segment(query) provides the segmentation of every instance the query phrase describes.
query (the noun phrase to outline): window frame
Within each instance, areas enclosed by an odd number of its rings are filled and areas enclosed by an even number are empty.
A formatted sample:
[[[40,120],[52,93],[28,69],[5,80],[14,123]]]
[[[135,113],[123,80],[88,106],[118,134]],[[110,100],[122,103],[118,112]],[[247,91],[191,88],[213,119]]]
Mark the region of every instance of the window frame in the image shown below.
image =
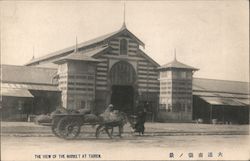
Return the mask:
[[[119,47],[120,51],[120,55],[126,55],[124,56],[128,55],[128,40],[124,38],[122,39],[120,39],[119,43],[120,41]],[[122,50],[123,42],[126,42],[124,46],[126,48]]]

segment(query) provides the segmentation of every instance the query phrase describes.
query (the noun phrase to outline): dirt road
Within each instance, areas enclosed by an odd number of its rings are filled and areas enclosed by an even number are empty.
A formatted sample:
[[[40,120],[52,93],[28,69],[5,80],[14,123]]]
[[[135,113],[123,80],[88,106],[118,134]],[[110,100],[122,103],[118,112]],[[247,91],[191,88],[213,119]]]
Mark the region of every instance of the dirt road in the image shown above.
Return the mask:
[[[199,159],[204,160],[204,159],[215,160],[230,160],[249,159],[249,139],[249,135],[223,135],[177,136],[152,136],[148,135],[142,137],[129,135],[126,135],[121,139],[117,137],[111,140],[105,135],[104,135],[99,139],[94,138],[93,135],[85,135],[76,140],[64,140],[54,137],[19,137],[1,136],[1,153],[2,160],[37,160],[35,161],[44,160],[55,160],[53,161],[62,160],[106,160],[117,159],[128,160],[137,159],[150,160],[154,159],[161,160],[195,160]]]

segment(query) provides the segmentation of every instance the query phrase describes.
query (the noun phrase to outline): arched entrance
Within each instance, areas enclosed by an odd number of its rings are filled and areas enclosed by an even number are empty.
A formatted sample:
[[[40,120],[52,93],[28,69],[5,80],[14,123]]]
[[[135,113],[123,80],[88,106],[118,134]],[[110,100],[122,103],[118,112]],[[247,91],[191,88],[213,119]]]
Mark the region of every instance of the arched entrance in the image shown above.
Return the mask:
[[[120,61],[112,66],[110,73],[111,93],[111,102],[117,109],[127,113],[132,113],[133,111],[135,91],[136,74],[134,69],[132,65],[125,61]]]

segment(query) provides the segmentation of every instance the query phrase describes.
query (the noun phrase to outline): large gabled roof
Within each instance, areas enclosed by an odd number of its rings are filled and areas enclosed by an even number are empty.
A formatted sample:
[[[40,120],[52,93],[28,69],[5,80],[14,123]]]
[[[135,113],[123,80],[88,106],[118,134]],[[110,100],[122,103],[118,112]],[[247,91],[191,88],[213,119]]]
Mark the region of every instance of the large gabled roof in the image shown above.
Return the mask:
[[[78,44],[78,49],[84,48],[89,46],[95,44],[108,40],[114,37],[124,33],[125,32],[126,32],[133,38],[141,45],[142,45],[144,48],[145,44],[131,32],[125,27],[127,26],[122,26],[122,28],[117,31],[101,36],[85,42],[81,43]],[[33,59],[25,65],[31,65],[31,64],[39,62],[45,60],[55,57],[60,56],[65,56],[75,51],[75,46],[70,46],[70,47],[60,50],[44,56],[37,58]]]

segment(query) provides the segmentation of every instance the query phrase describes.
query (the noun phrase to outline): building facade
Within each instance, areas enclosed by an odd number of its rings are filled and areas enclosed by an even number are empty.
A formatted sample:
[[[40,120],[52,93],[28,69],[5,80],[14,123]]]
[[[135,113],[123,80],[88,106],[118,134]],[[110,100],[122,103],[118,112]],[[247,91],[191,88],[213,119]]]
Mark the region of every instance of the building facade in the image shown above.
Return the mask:
[[[14,120],[18,117],[26,119],[31,115],[46,114],[54,110],[59,106],[71,109],[77,109],[88,108],[94,113],[98,114],[102,113],[109,104],[113,104],[116,109],[126,112],[128,114],[133,114],[145,106],[148,112],[148,120],[154,121],[171,122],[192,122],[196,120],[202,120],[207,123],[215,121],[226,123],[249,123],[249,84],[246,82],[237,82],[217,80],[206,80],[198,78],[193,78],[193,74],[197,69],[179,62],[176,58],[171,62],[165,65],[161,66],[146,54],[142,49],[145,45],[141,40],[128,30],[125,24],[119,30],[83,43],[78,44],[55,52],[42,57],[33,59],[24,66],[1,65],[1,69],[3,73],[1,79],[2,109],[5,120]]]
[[[156,113],[154,110],[158,105],[159,86],[158,73],[158,67],[160,66],[139,48],[144,47],[144,43],[127,29],[124,24],[121,29],[115,32],[95,39],[82,44],[77,44],[77,49],[73,47],[55,53],[44,58],[35,59],[26,65],[29,66],[44,66],[53,64],[57,64],[59,88],[62,93],[62,105],[67,108],[72,108],[76,109],[81,108],[89,108],[98,113],[102,112],[110,103],[120,110],[129,113],[133,113],[137,111],[140,106],[147,105],[152,115]]]

